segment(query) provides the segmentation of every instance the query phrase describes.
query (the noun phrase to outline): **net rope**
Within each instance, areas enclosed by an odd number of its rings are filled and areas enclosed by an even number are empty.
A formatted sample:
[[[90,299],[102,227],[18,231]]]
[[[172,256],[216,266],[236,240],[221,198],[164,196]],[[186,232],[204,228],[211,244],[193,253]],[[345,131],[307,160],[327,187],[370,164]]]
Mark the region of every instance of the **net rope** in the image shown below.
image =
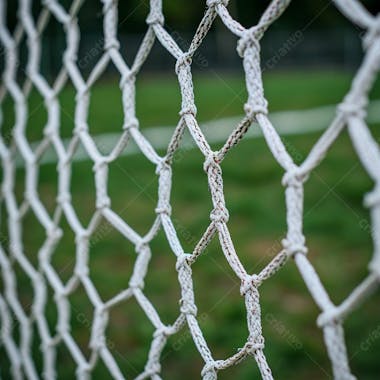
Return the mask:
[[[380,17],[372,15],[357,0],[334,0],[335,5],[354,24],[365,30],[364,43],[365,57],[352,82],[351,88],[339,106],[332,122],[300,165],[295,164],[268,117],[267,102],[264,95],[260,64],[260,41],[267,29],[286,9],[291,0],[275,0],[271,2],[256,25],[247,29],[229,15],[227,0],[207,0],[206,10],[187,51],[182,50],[165,28],[161,0],[151,0],[146,34],[130,67],[120,54],[117,35],[118,15],[117,0],[103,0],[104,52],[87,79],[82,76],[77,61],[80,34],[77,18],[83,0],[74,0],[68,11],[55,0],[45,0],[37,22],[33,19],[30,0],[19,0],[18,26],[12,34],[6,26],[6,1],[0,1],[0,40],[5,52],[5,66],[0,94],[1,105],[7,93],[11,96],[16,111],[10,146],[0,137],[0,152],[3,175],[0,193],[8,214],[7,222],[10,238],[8,254],[0,245],[0,264],[4,291],[0,296],[1,342],[10,361],[13,379],[40,379],[32,357],[33,325],[42,343],[43,369],[42,378],[50,380],[56,378],[56,351],[59,343],[66,346],[76,364],[78,379],[88,379],[100,359],[114,379],[125,379],[106,343],[106,334],[110,311],[114,306],[134,297],[155,329],[145,367],[137,379],[160,379],[160,357],[168,338],[187,326],[204,363],[201,375],[204,380],[216,380],[218,372],[240,362],[250,356],[254,358],[263,379],[272,379],[272,373],[265,356],[260,311],[260,285],[274,275],[289,259],[293,259],[311,295],[321,312],[317,321],[322,330],[334,377],[341,380],[354,379],[349,366],[342,325],[346,317],[377,288],[380,274],[380,151],[365,122],[368,94],[376,78],[380,63]],[[320,163],[339,135],[346,127],[361,162],[374,182],[374,190],[364,198],[371,212],[374,251],[367,276],[340,305],[333,303],[308,258],[303,228],[303,186],[312,170]],[[257,123],[271,152],[284,171],[282,183],[285,189],[287,231],[282,250],[258,273],[248,273],[240,261],[229,232],[228,223],[229,215],[223,192],[222,162],[228,152],[239,143],[253,122]],[[191,71],[193,57],[217,16],[238,39],[237,50],[242,59],[248,95],[244,117],[234,129],[220,150],[213,151],[197,122]],[[228,358],[216,360],[206,341],[199,324],[192,277],[192,267],[215,235],[219,238],[220,246],[227,262],[241,282],[241,294],[246,304],[248,337],[241,349]],[[139,123],[135,113],[135,80],[156,39],[176,60],[175,71],[178,77],[182,102],[179,120],[164,155],[160,156],[139,129]],[[213,206],[208,227],[191,253],[185,253],[171,218],[170,192],[173,155],[181,147],[181,139],[186,128],[202,154]],[[140,236],[112,209],[107,190],[108,165],[118,158],[132,138],[145,157],[155,165],[158,178],[158,198],[155,221],[146,235]],[[102,300],[89,275],[89,258],[90,238],[103,219],[135,245],[136,259],[128,287],[108,300]],[[88,119],[91,88],[112,61],[120,75],[124,121],[119,141],[108,155],[102,155],[89,131]],[[154,306],[144,292],[144,283],[151,254],[150,243],[162,228],[175,258],[181,292],[179,315],[171,325],[164,324]],[[96,191],[96,209],[87,227],[81,224],[71,201],[70,192],[71,160],[79,145],[83,145],[93,163]],[[55,18],[65,30],[66,42],[62,69],[51,86],[40,72],[41,35],[50,17]],[[91,354],[87,358],[70,332],[70,304],[68,298],[82,284],[94,308],[90,344]],[[50,216],[38,195],[39,162],[45,151],[52,147],[57,154],[58,194],[54,216]],[[58,223],[64,215],[76,237],[76,266],[68,282],[62,281],[52,263],[55,248],[63,235]],[[33,151],[26,135],[27,99],[33,86],[44,99],[47,116],[43,140]],[[22,244],[22,220],[29,210],[35,214],[46,233],[46,239],[38,253],[38,267],[33,266]],[[69,80],[76,89],[75,128],[68,147],[64,145],[60,136],[60,107],[58,96]],[[13,265],[16,261],[31,282],[34,295],[30,314],[24,310],[17,294],[17,277]],[[26,190],[21,206],[17,204],[15,193],[15,154],[22,154],[26,172]],[[21,38],[26,36],[28,56],[26,83],[21,87],[17,81],[17,68]],[[48,290],[52,288],[58,315],[55,331],[50,331],[45,313]],[[12,314],[20,326],[20,336],[17,342],[12,332]]]

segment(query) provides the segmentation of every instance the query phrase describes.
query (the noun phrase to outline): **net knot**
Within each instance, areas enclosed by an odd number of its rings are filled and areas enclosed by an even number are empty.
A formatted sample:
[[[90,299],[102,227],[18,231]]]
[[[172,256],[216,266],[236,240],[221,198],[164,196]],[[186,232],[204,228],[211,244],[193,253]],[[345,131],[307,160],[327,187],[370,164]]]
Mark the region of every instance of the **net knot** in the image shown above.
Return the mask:
[[[194,302],[190,301],[185,298],[181,298],[180,301],[180,312],[185,315],[191,315],[195,317],[196,317],[197,313],[197,308]]]
[[[40,348],[41,350],[45,352],[52,348],[52,347],[56,346],[58,342],[57,339],[57,335],[56,337],[50,338],[41,343]]]
[[[137,253],[141,253],[142,251],[148,247],[149,243],[145,239],[141,239],[136,245],[135,243],[135,250]]]
[[[254,26],[253,28],[247,29],[243,32],[241,37],[238,42],[237,47],[237,51],[240,57],[244,57],[247,48],[253,48],[256,52],[257,55],[260,52],[259,35],[257,26]]]
[[[111,204],[111,201],[109,197],[107,196],[101,196],[103,197],[98,197],[96,200],[96,207],[98,210],[103,209],[109,208]]]
[[[158,328],[157,328],[153,334],[154,339],[155,338],[162,337],[162,336],[165,337],[172,335],[174,332],[174,330],[172,326],[169,326],[163,325]]]
[[[77,91],[77,94],[75,95],[75,99],[77,102],[81,100],[89,95],[89,88],[87,84],[82,85]],[[84,125],[86,128],[87,130],[87,125],[84,123],[80,121],[77,123],[77,127],[80,126]]]
[[[78,122],[74,130],[74,133],[78,135],[79,135],[84,132],[88,132],[88,127],[86,123],[84,122]]]
[[[58,302],[59,302],[68,297],[69,293],[65,287],[61,287],[63,288],[58,289],[55,294],[54,297],[55,301]],[[60,325],[62,329],[62,330],[59,331],[63,331],[66,329],[66,325],[68,329],[68,326],[67,321],[63,320],[62,319]]]
[[[362,119],[366,118],[366,111],[365,107],[367,106],[367,100],[363,98],[358,101],[357,101],[350,99],[346,99],[341,103],[338,105],[337,110],[344,118],[356,117]]]
[[[224,206],[218,206],[211,211],[210,215],[210,219],[215,223],[227,223],[229,219],[229,213],[226,207]]]
[[[218,167],[219,165],[219,163],[216,152],[210,152],[206,158],[205,159],[203,167],[205,172],[207,173],[211,167]]]
[[[49,126],[50,127],[44,128],[43,133],[45,137],[50,138],[54,136],[56,132],[54,129]]]
[[[308,174],[303,172],[299,167],[296,166],[291,169],[287,171],[284,175],[282,179],[282,185],[286,187],[301,187],[303,183],[307,180],[308,176]]]
[[[146,375],[147,376],[143,378],[155,378],[155,374],[156,375],[161,372],[161,365],[157,362],[153,362],[155,363],[148,363],[145,368],[144,375]]]
[[[195,104],[190,104],[189,106],[183,107],[179,113],[180,116],[182,117],[187,114],[192,114],[190,115],[196,116],[197,112],[197,108],[196,108]]]
[[[364,49],[368,49],[375,43],[376,39],[380,39],[380,13],[375,17],[373,18],[372,23],[372,24],[368,29],[363,39],[363,45]]]
[[[120,46],[119,42],[114,38],[110,38],[112,39],[108,39],[105,43],[104,48],[105,51],[109,51],[113,49],[115,50],[119,50]]]
[[[320,314],[317,319],[317,325],[322,328],[327,326],[328,325],[333,325],[341,322],[341,318],[339,314],[339,309],[336,307],[331,307]]]
[[[163,14],[159,10],[153,9],[151,9],[149,14],[147,18],[146,19],[146,23],[149,25],[161,25],[161,27],[164,23],[164,18]]]
[[[227,6],[229,1],[230,0],[207,0],[206,4],[208,8],[219,6],[217,5]]]
[[[188,66],[190,66],[192,61],[192,57],[191,53],[187,52],[185,52],[177,59],[175,67],[176,74],[179,75],[181,68]]]
[[[303,242],[299,242],[300,243],[294,242],[292,242],[287,239],[283,239],[282,242],[282,244],[286,252],[286,253],[289,257],[293,257],[295,254],[300,253],[306,255],[308,251],[307,247],[303,244],[304,240],[306,240],[303,238],[302,240]]]
[[[130,85],[135,83],[135,75],[136,75],[135,71],[131,69],[131,70],[128,71],[122,74],[119,84],[119,86],[122,90],[128,83]]]
[[[93,167],[93,171],[96,172],[100,170],[106,166],[109,162],[107,157],[102,156],[94,162]]]
[[[189,260],[191,255],[186,253],[181,253],[183,254],[178,255],[176,263],[176,269],[178,272],[181,268],[188,267],[189,267]]]
[[[88,363],[84,363],[86,364],[78,364],[78,369],[77,367],[76,374],[77,378],[84,378],[84,379],[88,378],[90,373],[91,373],[91,369],[92,369],[90,364]]]
[[[243,349],[245,349],[247,353],[252,355],[253,354],[258,350],[263,350],[265,347],[265,343],[264,338],[261,334],[256,337],[252,338],[251,338],[247,341]]]
[[[74,270],[74,274],[80,279],[84,279],[84,278],[88,277],[89,273],[89,268],[85,266],[81,266],[77,265]]]
[[[71,201],[71,197],[70,193],[66,192],[62,193],[61,193],[57,196],[56,200],[58,204],[70,203]]]
[[[77,231],[75,239],[78,244],[79,244],[83,241],[87,241],[90,237],[90,233],[89,231],[85,229],[81,229],[80,231]]]
[[[165,157],[161,159],[160,160],[156,166],[155,173],[156,175],[160,175],[165,172],[170,171],[170,166],[166,160],[166,157]]]
[[[63,63],[67,64],[65,65],[70,65],[75,62],[76,62],[78,58],[76,54],[70,51],[65,51],[63,54]]]
[[[139,122],[137,118],[136,117],[132,117],[127,119],[123,126],[124,131],[125,130],[129,130],[128,131],[134,128],[138,129],[139,125]]]
[[[48,238],[54,241],[55,241],[59,240],[62,236],[63,235],[63,231],[58,227],[56,226],[54,226],[48,230],[47,233]]]
[[[216,380],[217,378],[216,368],[216,364],[214,361],[210,361],[205,364],[201,372],[202,379],[205,380]]]
[[[131,280],[129,282],[129,287],[134,290],[137,289],[143,289],[145,284],[142,278],[136,279],[136,276],[133,276]]]
[[[171,206],[170,204],[164,204],[166,205],[161,205],[155,208],[155,213],[158,214],[164,214],[168,216],[170,216],[172,211]]]
[[[268,113],[267,102],[265,98],[263,97],[259,97],[255,103],[249,102],[247,102],[244,106],[244,110],[246,114],[250,120],[255,120],[257,114],[262,114],[267,115]]]
[[[255,274],[251,275],[248,275],[248,274],[242,278],[240,290],[241,295],[243,296],[253,287],[257,288],[260,286],[261,282],[259,276]]]
[[[364,204],[365,206],[371,208],[380,205],[380,185],[376,185],[376,186],[373,191],[370,192],[366,194],[364,200]]]

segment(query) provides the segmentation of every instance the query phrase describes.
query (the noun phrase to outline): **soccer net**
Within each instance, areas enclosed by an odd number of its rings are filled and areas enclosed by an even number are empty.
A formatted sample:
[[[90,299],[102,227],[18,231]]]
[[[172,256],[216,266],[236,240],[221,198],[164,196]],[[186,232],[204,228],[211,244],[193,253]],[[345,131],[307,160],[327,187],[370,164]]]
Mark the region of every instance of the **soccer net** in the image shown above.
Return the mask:
[[[295,164],[268,117],[267,102],[264,95],[260,64],[260,41],[267,29],[286,9],[291,0],[273,0],[256,25],[247,29],[229,15],[227,0],[208,0],[205,5],[205,13],[186,52],[181,49],[165,28],[161,0],[151,0],[146,33],[132,65],[128,66],[120,54],[117,33],[118,7],[116,0],[103,0],[104,52],[87,79],[82,76],[77,61],[80,34],[77,18],[83,0],[74,0],[68,11],[56,0],[45,0],[37,22],[32,15],[31,0],[20,0],[18,8],[18,24],[13,34],[7,28],[5,1],[0,1],[0,37],[5,61],[0,96],[0,104],[8,94],[14,103],[15,119],[10,144],[0,137],[0,151],[2,170],[1,200],[5,206],[8,218],[0,223],[8,223],[9,243],[0,245],[0,262],[3,290],[0,297],[1,342],[11,364],[11,374],[16,379],[55,379],[57,346],[65,345],[76,364],[78,379],[88,379],[99,361],[103,361],[113,379],[125,379],[105,341],[111,308],[134,297],[155,329],[145,367],[137,379],[160,379],[160,357],[168,338],[187,327],[204,362],[201,377],[206,380],[216,379],[218,372],[251,357],[255,360],[263,379],[273,379],[265,353],[260,312],[260,285],[271,277],[292,258],[321,313],[317,322],[322,330],[335,379],[354,379],[349,366],[344,338],[343,323],[346,316],[377,288],[380,274],[380,151],[365,122],[368,94],[376,78],[380,63],[380,17],[371,15],[357,0],[334,0],[335,5],[355,25],[365,30],[364,41],[365,56],[348,93],[338,107],[334,118],[300,166]],[[374,251],[368,275],[339,306],[333,303],[308,258],[303,228],[303,186],[312,170],[319,164],[344,128],[348,131],[361,163],[375,183],[374,190],[365,197],[365,204],[371,209]],[[283,185],[285,189],[287,231],[282,250],[258,273],[249,273],[238,258],[228,227],[229,214],[223,191],[222,163],[227,153],[239,143],[253,122],[257,122],[274,157],[284,170]],[[229,31],[238,37],[237,50],[242,59],[248,95],[244,109],[245,116],[229,136],[220,150],[213,151],[197,122],[191,71],[192,59],[216,18],[220,18]],[[235,354],[226,358],[216,358],[205,340],[197,316],[196,295],[193,288],[192,267],[214,237],[218,237],[225,259],[241,282],[241,296],[245,303],[247,318],[247,339]],[[141,131],[135,112],[135,80],[156,39],[176,60],[175,71],[180,85],[182,104],[179,120],[164,155],[160,156]],[[171,218],[172,161],[185,130],[189,131],[197,147],[204,156],[204,166],[213,206],[208,227],[191,252],[185,253]],[[159,180],[156,218],[148,233],[141,237],[113,209],[107,191],[108,166],[121,155],[132,138],[145,157],[155,165]],[[110,299],[102,299],[89,275],[89,252],[91,236],[104,219],[135,246],[137,256],[128,287]],[[111,61],[119,72],[123,104],[124,122],[119,141],[108,155],[101,154],[87,126],[91,88]],[[181,294],[177,319],[170,325],[164,324],[151,301],[144,293],[144,280],[151,255],[150,242],[161,228],[177,261],[176,268]],[[93,163],[96,191],[96,210],[87,226],[81,224],[70,197],[71,162],[79,144],[83,145]],[[62,69],[51,86],[40,72],[41,35],[50,17],[55,18],[65,30],[66,44]],[[70,330],[70,305],[68,298],[79,286],[83,287],[95,310],[91,327],[90,356],[84,355]],[[58,195],[54,217],[50,216],[39,197],[38,187],[40,160],[46,150],[53,148],[58,156]],[[63,235],[58,223],[64,215],[76,237],[76,266],[68,282],[62,282],[52,262],[55,248]],[[47,115],[43,141],[33,150],[24,130],[28,113],[26,100],[33,85],[45,100]],[[32,264],[22,244],[22,220],[29,209],[35,214],[46,233],[46,239],[38,254],[38,267]],[[69,80],[76,89],[75,128],[69,145],[64,145],[60,133],[60,107],[58,96]],[[30,314],[25,311],[18,296],[15,262],[31,281],[34,294]],[[15,193],[16,154],[21,155],[25,163],[26,189],[22,206],[17,203]],[[17,83],[17,69],[22,35],[26,38],[28,51],[27,78],[24,87]],[[48,291],[53,290],[59,320],[52,332],[45,313]],[[37,373],[32,353],[34,337],[37,333],[42,344],[43,374]],[[19,338],[11,332],[14,318],[19,325]]]

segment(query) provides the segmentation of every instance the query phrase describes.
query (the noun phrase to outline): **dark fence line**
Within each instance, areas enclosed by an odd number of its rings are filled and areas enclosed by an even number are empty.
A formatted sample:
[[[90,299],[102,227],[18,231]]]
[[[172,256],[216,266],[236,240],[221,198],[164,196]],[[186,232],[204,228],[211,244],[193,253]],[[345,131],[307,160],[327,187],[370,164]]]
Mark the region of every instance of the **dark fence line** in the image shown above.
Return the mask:
[[[351,29],[336,30],[306,31],[273,30],[267,33],[261,43],[262,65],[263,70],[326,68],[352,69],[358,66],[363,55],[359,30]],[[216,69],[233,71],[241,69],[242,62],[236,51],[236,38],[229,33],[223,31],[210,33],[200,48],[193,57],[193,71],[204,71],[210,69]],[[63,56],[66,47],[64,34],[60,35],[48,35],[42,37],[42,48],[41,71],[47,78],[54,78],[62,66]],[[87,76],[103,54],[103,38],[101,34],[82,34],[81,39],[78,60],[78,65],[83,75]],[[144,71],[159,72],[173,70],[175,63],[174,59],[157,41],[144,66]],[[142,41],[143,35],[119,35],[120,49],[122,54],[130,65]],[[181,48],[185,50],[189,45],[191,35],[171,30],[171,34]],[[21,42],[19,70],[20,76],[24,76],[27,54],[26,41]],[[4,65],[4,50],[0,50],[0,68]],[[115,72],[115,68],[110,64],[106,71],[111,74]]]

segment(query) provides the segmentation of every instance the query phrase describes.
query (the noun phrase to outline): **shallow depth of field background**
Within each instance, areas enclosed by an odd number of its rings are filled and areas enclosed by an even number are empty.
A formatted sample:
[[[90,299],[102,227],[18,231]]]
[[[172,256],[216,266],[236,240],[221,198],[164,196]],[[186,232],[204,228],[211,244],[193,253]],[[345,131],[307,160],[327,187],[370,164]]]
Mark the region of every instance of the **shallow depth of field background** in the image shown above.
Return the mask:
[[[262,40],[264,87],[270,111],[299,110],[340,103],[363,57],[360,42],[361,31],[350,24],[329,1],[295,1]],[[304,230],[311,260],[334,302],[339,304],[366,275],[372,249],[369,213],[362,205],[363,195],[372,188],[372,183],[360,164],[346,132],[344,131],[305,186]],[[222,165],[227,206],[230,212],[229,228],[239,256],[250,273],[258,272],[281,248],[281,240],[286,232],[284,190],[281,184],[282,170],[275,161],[262,138],[244,140],[229,153]],[[293,263],[289,261],[283,269],[260,288],[265,353],[276,379],[332,379],[330,367],[321,332],[315,322],[319,312]],[[217,239],[210,246],[193,267],[195,292],[201,328],[216,359],[230,356],[244,344],[247,333],[244,301],[239,292],[240,283],[226,262]],[[241,115],[246,98],[244,75],[235,47],[236,41],[218,20],[193,61],[194,86],[199,122]],[[184,248],[190,252],[207,227],[212,206],[203,165],[203,157],[198,150],[185,148],[178,152],[173,166],[172,213],[173,221]],[[147,233],[154,219],[157,196],[157,178],[154,167],[141,153],[120,158],[110,166],[109,189],[113,210],[140,234]],[[137,114],[142,130],[157,126],[175,126],[180,108],[180,92],[174,69],[174,61],[157,42],[137,80]],[[144,369],[154,329],[135,300],[131,299],[112,309],[107,337],[110,349],[127,378],[134,378]],[[136,256],[133,245],[104,221],[92,238],[90,257],[90,276],[103,298],[107,299],[127,286]],[[353,372],[361,379],[378,379],[380,371],[380,299],[378,291],[349,317],[345,323],[346,339]],[[153,303],[165,323],[172,323],[178,314],[180,293],[174,257],[162,231],[153,241],[151,262],[145,284],[145,293]],[[121,132],[123,117],[119,77],[112,66],[93,87],[88,125],[93,135]],[[184,330],[169,339],[162,357],[162,376],[167,379],[197,379],[203,364],[188,331]],[[78,64],[84,76],[88,75],[103,52],[101,2],[87,1],[79,15],[82,39]],[[164,0],[167,28],[182,48],[186,48],[203,12],[204,1],[189,2]],[[148,8],[146,3],[135,0],[120,5],[120,33],[121,51],[129,63],[141,39]],[[82,222],[87,224],[95,209],[95,191],[92,162],[73,162],[72,201]],[[65,45],[64,34],[58,23],[52,19],[43,37],[43,55],[41,70],[51,83],[57,74]],[[82,287],[69,298],[72,308],[72,334],[87,355],[93,309]],[[75,239],[63,216],[59,226],[65,231],[52,260],[62,279],[70,279],[75,263]],[[23,220],[25,253],[35,266],[38,262],[38,250],[45,238],[45,232],[30,210]],[[42,98],[34,89],[28,98],[29,114],[27,129],[29,141],[38,141],[43,135],[46,113]],[[51,215],[56,207],[57,174],[55,163],[40,166],[39,196]],[[60,96],[62,138],[70,138],[74,127],[75,90],[69,82]],[[296,162],[301,163],[322,132],[315,132],[283,137]],[[231,1],[231,13],[246,26],[254,24],[268,2]],[[259,375],[255,361],[249,358],[244,363],[219,373],[221,379],[257,379]],[[25,310],[29,312],[33,293],[30,283],[18,264],[13,263],[18,279],[18,293]],[[63,343],[58,352],[58,374],[61,379],[74,379],[75,364]],[[14,118],[13,102],[8,95],[1,106],[4,118],[1,132],[9,144]],[[19,204],[23,201],[25,171],[18,169],[15,190]],[[7,211],[1,202],[1,241],[7,249]],[[0,344],[0,374],[3,379],[9,378],[9,363]],[[53,329],[57,318],[52,292],[46,311]],[[93,374],[93,379],[109,379],[109,375],[100,361]],[[15,27],[16,4],[9,4],[9,28]],[[22,49],[19,84],[23,82],[27,49]],[[39,342],[37,338],[32,351],[40,371]],[[371,99],[380,99],[380,81],[371,92]],[[366,5],[374,12],[380,11],[376,1],[365,1]],[[380,139],[379,124],[370,126],[375,138]],[[18,336],[18,325],[14,322],[14,335]]]

